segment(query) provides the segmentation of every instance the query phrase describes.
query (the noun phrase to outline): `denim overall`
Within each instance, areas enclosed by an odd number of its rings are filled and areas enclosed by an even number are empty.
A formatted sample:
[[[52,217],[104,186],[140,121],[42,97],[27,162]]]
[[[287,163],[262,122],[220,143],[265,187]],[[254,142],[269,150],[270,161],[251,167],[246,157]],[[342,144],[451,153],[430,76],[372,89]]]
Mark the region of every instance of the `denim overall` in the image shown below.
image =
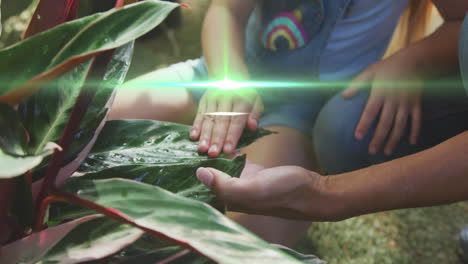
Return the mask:
[[[251,17],[246,32],[246,60],[251,78],[255,80],[289,82],[312,82],[319,81],[321,56],[326,46],[337,21],[343,16],[351,0],[335,0],[331,1],[315,0],[264,0]],[[305,133],[309,133],[320,110],[325,103],[337,90],[331,90],[319,89],[310,87],[298,88],[286,87],[282,88],[263,88],[258,90],[266,109],[259,125],[264,126],[280,125],[294,128]]]
[[[256,11],[249,22],[246,37],[246,60],[253,79],[308,81],[319,81],[319,70],[321,56],[327,44],[331,34],[337,22],[344,14],[351,0],[334,0],[330,1],[316,0],[264,0],[260,7],[260,10]]]

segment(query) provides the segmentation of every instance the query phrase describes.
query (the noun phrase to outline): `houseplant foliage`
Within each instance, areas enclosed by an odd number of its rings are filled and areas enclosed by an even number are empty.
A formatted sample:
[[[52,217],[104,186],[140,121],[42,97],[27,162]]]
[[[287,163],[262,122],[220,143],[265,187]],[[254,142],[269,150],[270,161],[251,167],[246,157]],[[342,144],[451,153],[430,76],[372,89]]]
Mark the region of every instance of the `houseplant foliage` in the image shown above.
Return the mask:
[[[245,156],[209,158],[197,152],[197,144],[188,139],[189,126],[149,120],[132,120],[106,121],[106,116],[112,103],[114,89],[123,82],[131,61],[134,40],[158,26],[170,12],[180,6],[174,3],[151,0],[125,5],[125,1],[117,0],[115,9],[77,19],[78,0],[41,0],[21,42],[0,51],[0,193],[0,263],[249,263],[322,263],[314,257],[303,256],[287,249],[279,249],[258,238],[227,218],[221,213],[223,206],[210,191],[196,180],[195,171],[200,166],[215,167],[238,177],[245,165]],[[270,132],[261,130],[255,133],[245,133],[240,142],[240,147],[247,145]]]

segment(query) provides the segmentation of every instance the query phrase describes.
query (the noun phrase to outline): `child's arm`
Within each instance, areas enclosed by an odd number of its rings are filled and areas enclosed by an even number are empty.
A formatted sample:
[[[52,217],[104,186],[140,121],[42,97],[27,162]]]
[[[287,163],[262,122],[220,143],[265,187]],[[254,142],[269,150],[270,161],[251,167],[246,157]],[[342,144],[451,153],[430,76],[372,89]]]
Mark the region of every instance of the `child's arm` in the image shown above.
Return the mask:
[[[458,42],[461,24],[468,7],[468,2],[464,0],[433,0],[445,21],[443,25],[432,34],[400,51],[392,56],[373,65],[357,77],[343,94],[345,98],[352,98],[360,88],[372,87],[367,105],[356,128],[355,135],[357,139],[362,140],[378,116],[379,121],[369,147],[369,153],[373,154],[377,153],[386,140],[384,153],[390,156],[403,135],[409,120],[411,124],[410,143],[415,144],[419,134],[421,119],[421,92],[423,80],[429,76],[438,75],[455,70],[458,66],[457,60]]]
[[[211,156],[218,156],[224,149],[224,153],[233,153],[242,132],[246,125],[254,131],[257,127],[262,107],[260,99],[254,91],[244,89],[240,91],[207,91],[200,102],[199,109],[192,128],[191,136],[193,140],[199,139],[199,151],[206,152]],[[229,79],[236,80],[247,80],[249,76],[244,57],[245,30],[250,16],[256,4],[257,0],[213,0],[205,18],[202,35],[203,49],[211,79],[219,80]],[[213,112],[238,113],[245,113],[245,115],[233,116],[208,116],[204,114]]]
[[[215,79],[221,79],[225,77],[225,74],[232,78],[244,79],[248,78],[248,72],[244,60],[245,29],[249,18],[255,6],[256,0],[213,0],[207,12],[202,31],[202,38],[203,50],[210,76]]]

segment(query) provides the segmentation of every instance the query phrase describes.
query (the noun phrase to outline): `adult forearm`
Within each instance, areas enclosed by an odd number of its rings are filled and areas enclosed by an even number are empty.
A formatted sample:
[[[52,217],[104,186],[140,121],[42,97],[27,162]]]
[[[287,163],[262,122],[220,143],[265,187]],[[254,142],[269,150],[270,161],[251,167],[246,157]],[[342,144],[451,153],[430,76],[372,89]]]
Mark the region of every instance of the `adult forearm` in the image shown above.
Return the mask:
[[[394,209],[419,207],[439,205],[468,199],[468,132],[465,132],[437,146],[422,152],[396,160],[349,173],[328,177],[325,182],[326,188],[330,191],[334,207],[334,213],[337,218],[341,219],[368,213],[376,212]]]
[[[427,37],[411,45],[406,49],[402,50],[400,56],[404,56],[413,57],[414,65],[415,69],[420,72],[424,76],[431,77],[435,74],[438,75],[452,72],[458,69],[458,42],[462,21],[460,20],[453,21],[446,21],[433,33]]]
[[[248,77],[248,71],[244,61],[244,49],[245,30],[250,10],[240,18],[231,10],[229,5],[222,1],[217,1],[221,3],[213,2],[208,11],[204,22],[202,36],[203,53],[205,57],[209,73],[212,78],[219,79],[227,78],[240,79],[244,79]]]

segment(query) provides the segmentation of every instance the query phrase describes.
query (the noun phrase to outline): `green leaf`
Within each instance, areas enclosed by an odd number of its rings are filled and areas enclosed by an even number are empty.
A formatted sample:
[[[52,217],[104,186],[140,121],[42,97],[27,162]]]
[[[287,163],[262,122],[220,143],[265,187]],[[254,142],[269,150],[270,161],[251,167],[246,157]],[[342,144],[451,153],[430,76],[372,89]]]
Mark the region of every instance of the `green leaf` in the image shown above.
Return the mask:
[[[186,250],[179,246],[172,246],[166,243],[160,241],[155,238],[146,235],[134,243],[110,258],[108,264],[130,264],[134,263],[145,264],[153,264],[157,261],[168,260],[167,264],[184,264],[188,263],[193,264],[211,264],[215,263],[207,258]],[[321,260],[313,255],[305,255],[288,248],[281,245],[272,245],[294,258],[301,261],[305,264],[326,264],[327,262]]]
[[[30,141],[28,147],[28,153],[37,153],[43,146],[47,142],[58,142],[67,123],[80,91],[81,86],[86,85],[93,85],[85,81],[91,63],[89,62],[79,66],[52,83],[52,84],[42,88],[35,94],[27,99],[20,105],[19,110],[22,120],[30,134]],[[114,55],[111,61],[107,67],[107,72],[98,89],[95,96],[86,113],[74,138],[73,142],[66,155],[66,161],[70,162],[84,149],[93,137],[97,129],[104,120],[110,106],[109,101],[111,98],[116,86],[122,83],[128,71],[133,52],[133,42],[130,43],[116,50]],[[42,169],[47,164],[43,164]]]
[[[327,262],[321,260],[315,256],[313,255],[305,255],[303,254],[286,247],[281,245],[272,245],[274,246],[291,256],[298,260],[302,261],[305,264],[327,264]]]
[[[68,263],[66,264],[81,263],[87,261],[99,260],[115,253],[139,239],[144,233],[142,230],[107,218],[97,218],[79,225],[69,233],[58,243],[41,258],[41,263]]]
[[[219,212],[203,203],[175,195],[158,187],[133,181],[117,179],[109,180],[87,180],[77,181],[67,186],[67,189],[87,200],[108,208],[112,208],[122,216],[132,221],[135,226],[151,230],[156,234],[162,235],[189,246],[202,254],[219,263],[266,263],[270,264],[279,263],[302,263],[282,253],[266,242],[258,238],[239,225],[227,218]]]
[[[19,176],[34,168],[41,163],[45,157],[53,153],[54,149],[58,148],[58,146],[54,144],[44,144],[40,150],[35,155],[28,155],[25,150],[27,138],[26,130],[25,130],[14,109],[9,106],[4,104],[0,104],[0,127],[2,128],[0,131],[0,179],[5,178],[11,178]]]
[[[14,192],[12,196],[12,205],[10,211],[10,215],[11,221],[15,222],[25,233],[32,227],[34,215],[34,203],[31,186],[27,181],[25,177],[15,177],[15,183]]]
[[[461,34],[459,42],[459,48],[460,66],[461,74],[463,78],[464,86],[467,93],[468,95],[468,14],[465,18],[461,31]]]
[[[0,101],[12,103],[17,103],[23,98],[32,94],[35,90],[82,63],[88,60],[100,52],[117,48],[145,34],[160,24],[174,8],[179,5],[170,2],[150,0],[141,2],[69,22],[45,32],[38,34],[0,52],[0,80],[2,84],[0,88]],[[18,71],[19,67],[23,70]]]
[[[214,262],[203,256],[180,247],[160,240],[152,236],[144,235],[144,236],[121,251],[115,254],[106,260],[108,264],[131,264],[135,263],[142,264],[151,264],[163,262],[169,264],[214,264]],[[86,264],[99,264],[99,262],[92,262]]]
[[[25,147],[27,143],[27,133],[20,120],[17,113],[13,108],[8,105],[0,103],[0,127],[2,128],[0,131],[0,149],[5,152],[14,155],[25,155]]]
[[[31,137],[29,147],[29,153],[35,153],[42,148],[45,143],[51,141],[58,141],[65,126],[78,96],[81,88],[85,83],[91,62],[80,65],[69,73],[55,81],[50,85],[45,87],[40,90],[33,96],[24,101],[20,106],[19,111],[28,131],[31,133]],[[108,109],[105,106],[112,94],[115,87],[122,83],[127,73],[133,52],[133,42],[130,43],[116,50],[116,52],[108,66],[106,76],[100,85],[94,100],[90,106],[81,126],[82,131],[77,135],[78,139],[86,130],[96,130],[96,124],[100,123]]]
[[[115,120],[107,122],[96,143],[90,153],[88,158],[80,169],[81,172],[94,172],[119,166],[154,164],[152,165],[162,164],[181,165],[194,163],[208,160],[207,155],[198,152],[198,143],[189,139],[190,126],[167,122],[148,120]],[[270,131],[259,129],[257,133],[253,132],[247,134],[240,138],[239,147],[243,147],[262,137],[271,133]],[[229,156],[221,155],[220,159],[230,159]]]
[[[144,120],[114,120],[106,123],[87,159],[79,170],[79,174],[85,174],[79,178],[88,179],[106,179],[113,178],[117,175],[126,179],[130,179],[157,186],[177,194],[219,207],[219,202],[211,191],[196,178],[195,173],[199,167],[210,167],[218,169],[236,177],[240,176],[245,164],[245,156],[240,156],[234,159],[225,156],[217,158],[210,158],[204,154],[198,153],[198,147],[197,142],[189,140],[190,126],[160,121]],[[56,204],[51,207],[50,220],[54,222],[60,222],[67,219],[73,219],[94,213],[89,210],[70,205]],[[272,133],[261,129],[256,133],[249,133],[239,141],[243,147],[263,136]]]
[[[2,248],[2,255],[0,255],[0,263],[4,264],[29,263],[62,263],[70,264],[102,259],[119,251],[123,248],[138,240],[144,233],[140,229],[105,218],[97,215],[93,215],[76,220],[56,227],[50,228],[17,241]]]
[[[0,263],[5,264],[30,263],[35,263],[71,231],[76,227],[81,224],[100,216],[94,215],[83,218],[55,227],[47,229],[41,232],[34,233],[28,236],[1,247],[2,253],[0,256]]]

